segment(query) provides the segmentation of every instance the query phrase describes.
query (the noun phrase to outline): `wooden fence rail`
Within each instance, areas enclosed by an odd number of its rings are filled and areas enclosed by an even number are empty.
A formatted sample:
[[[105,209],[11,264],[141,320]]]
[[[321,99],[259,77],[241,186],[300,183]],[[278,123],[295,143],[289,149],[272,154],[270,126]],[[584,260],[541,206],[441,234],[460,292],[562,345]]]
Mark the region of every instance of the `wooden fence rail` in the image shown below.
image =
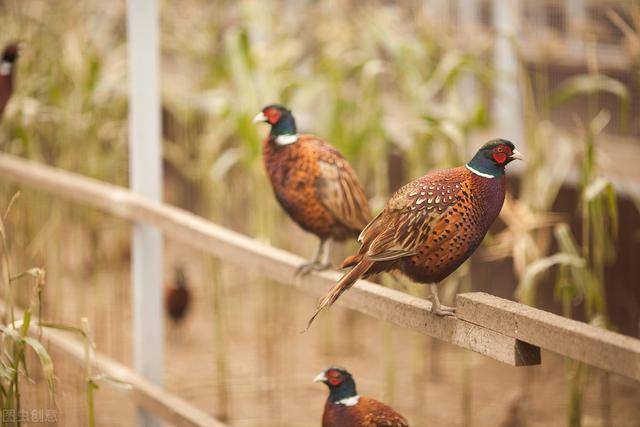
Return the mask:
[[[458,316],[442,318],[428,313],[430,302],[365,281],[360,281],[339,300],[338,304],[477,352],[514,366],[540,364],[540,347],[640,381],[640,340],[604,330],[506,300],[479,293],[462,294],[457,297]],[[317,296],[323,295],[339,276],[336,272],[314,273],[303,279],[294,277],[295,269],[304,259],[214,224],[188,212],[165,204],[151,202],[134,194],[123,188],[5,154],[0,154],[0,176],[74,201],[81,202],[128,220],[144,222],[159,228],[168,236],[205,251],[227,262],[251,269],[279,282]]]
[[[168,205],[150,201],[123,188],[12,156],[0,154],[0,175],[71,200],[82,202],[128,220],[142,222],[155,226],[173,239],[201,249],[227,262],[249,268],[281,283],[291,285],[305,292],[321,297],[340,275],[334,272],[313,273],[303,279],[294,277],[297,268],[304,260],[300,257],[229,230],[188,212]],[[454,317],[440,317],[428,313],[431,302],[365,281],[361,281],[340,299],[341,304],[364,313],[437,338],[477,352],[514,366],[540,364],[540,349],[503,334]]]

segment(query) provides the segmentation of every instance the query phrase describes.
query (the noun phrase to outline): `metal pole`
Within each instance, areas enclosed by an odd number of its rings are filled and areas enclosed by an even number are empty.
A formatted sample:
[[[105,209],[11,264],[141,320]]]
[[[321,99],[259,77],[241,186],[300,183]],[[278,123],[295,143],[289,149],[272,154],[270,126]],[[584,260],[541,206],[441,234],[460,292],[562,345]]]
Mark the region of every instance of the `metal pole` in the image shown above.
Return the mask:
[[[584,0],[567,0],[565,4],[565,15],[568,22],[569,36],[569,46],[571,54],[577,57],[584,53],[584,36],[587,19],[587,12]]]
[[[162,201],[162,157],[160,129],[158,8],[155,0],[128,0],[127,5],[127,15],[129,90],[129,123],[130,185],[132,190],[154,201]],[[132,253],[133,311],[134,332],[133,337],[134,369],[152,382],[161,385],[163,381],[164,365],[164,331],[162,305],[163,236],[156,228],[136,222],[133,231]],[[160,422],[145,411],[138,410],[138,426],[161,426]]]
[[[510,139],[525,153],[524,144],[522,100],[518,84],[518,58],[515,44],[518,37],[520,17],[520,0],[493,0],[493,22],[497,32],[494,53],[494,65],[496,74],[495,85],[495,95],[493,103],[493,115],[499,137]]]
[[[473,41],[473,37],[477,35],[481,26],[480,22],[481,18],[477,0],[458,0],[458,36]],[[463,101],[463,107],[467,112],[471,112],[476,108],[479,101],[478,94],[477,81],[470,71],[465,71],[461,77],[458,86],[459,92]]]

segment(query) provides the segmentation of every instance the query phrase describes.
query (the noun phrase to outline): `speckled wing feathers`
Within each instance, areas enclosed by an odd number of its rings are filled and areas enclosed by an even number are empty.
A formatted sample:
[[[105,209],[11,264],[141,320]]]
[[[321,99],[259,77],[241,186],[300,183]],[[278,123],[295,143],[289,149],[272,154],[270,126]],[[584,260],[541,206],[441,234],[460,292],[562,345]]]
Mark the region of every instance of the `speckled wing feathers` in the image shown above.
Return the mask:
[[[361,237],[365,256],[374,261],[387,261],[417,254],[418,249],[429,240],[432,231],[443,227],[445,213],[456,204],[461,197],[465,183],[454,180],[443,182],[430,182],[420,179],[410,183],[397,192],[389,202],[387,208],[362,232]]]
[[[323,427],[409,427],[407,420],[393,409],[387,405],[371,398],[361,396],[357,405],[353,406],[346,406],[327,402],[323,417]]]
[[[308,327],[323,309],[330,306],[360,278],[383,272],[400,271],[416,282],[430,284],[441,282],[464,262],[479,245],[500,211],[505,198],[505,177],[494,179],[478,176],[463,167],[432,172],[406,185],[394,195],[383,212],[367,226],[360,236],[361,246],[357,254],[346,258],[341,265],[345,268],[352,267],[319,302],[315,312],[308,322]]]
[[[357,230],[363,229],[370,220],[371,215],[365,194],[353,170],[346,160],[336,151],[327,149],[327,153],[321,151],[318,163],[320,173],[316,181],[316,185],[319,199],[328,210],[341,222],[347,227]]]
[[[361,397],[361,404],[364,412],[363,421],[362,425],[372,427],[408,427],[408,422],[404,417],[387,405],[371,398]]]
[[[301,134],[296,143],[280,147],[268,138],[263,142],[263,160],[277,199],[289,216],[304,229],[315,234],[322,239],[331,238],[340,241],[353,236],[357,236],[370,220],[371,216],[367,199],[354,171],[337,150],[313,135]]]

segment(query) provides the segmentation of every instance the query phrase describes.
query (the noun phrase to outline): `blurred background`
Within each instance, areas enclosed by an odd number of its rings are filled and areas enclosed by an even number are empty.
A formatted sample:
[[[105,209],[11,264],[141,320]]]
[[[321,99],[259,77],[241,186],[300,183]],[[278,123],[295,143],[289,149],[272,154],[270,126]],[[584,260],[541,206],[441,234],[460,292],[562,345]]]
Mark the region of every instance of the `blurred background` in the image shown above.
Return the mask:
[[[482,142],[495,137],[512,138],[527,160],[510,173],[508,198],[499,219],[479,251],[441,289],[448,304],[456,292],[481,290],[634,336],[640,336],[640,101],[640,5],[637,1],[563,0],[423,0],[401,1],[181,0],[160,2],[165,201],[273,245],[309,258],[318,241],[295,226],[277,205],[261,163],[261,141],[268,129],[250,122],[265,103],[281,102],[293,110],[300,130],[324,137],[347,157],[356,170],[377,213],[397,187],[433,169],[463,164]],[[640,426],[640,390],[637,383],[544,352],[541,367],[515,368],[338,307],[302,336],[299,332],[315,305],[316,299],[168,240],[165,255],[165,277],[171,283],[176,265],[183,267],[192,295],[192,306],[182,323],[167,322],[166,388],[233,426],[298,427],[319,425],[327,390],[311,379],[331,363],[352,371],[360,393],[388,402],[417,426]],[[5,112],[0,133],[0,150],[116,184],[128,187],[126,26],[124,1],[2,0],[0,6],[1,43],[23,41],[14,95]],[[22,192],[6,222],[9,252],[16,272],[35,265],[47,270],[42,317],[75,325],[87,316],[98,351],[131,366],[130,224],[83,206],[62,201],[44,193],[4,182],[0,184],[2,211],[17,190]],[[85,386],[81,368],[54,353],[59,426],[86,424]],[[135,420],[133,404],[106,386],[95,392],[97,425],[130,426]],[[38,381],[26,385],[30,407],[52,406]],[[335,251],[335,264],[357,246],[352,242]],[[401,290],[426,297],[423,286],[404,284]],[[18,301],[28,301],[31,291],[25,286]],[[402,286],[383,277],[385,285]]]

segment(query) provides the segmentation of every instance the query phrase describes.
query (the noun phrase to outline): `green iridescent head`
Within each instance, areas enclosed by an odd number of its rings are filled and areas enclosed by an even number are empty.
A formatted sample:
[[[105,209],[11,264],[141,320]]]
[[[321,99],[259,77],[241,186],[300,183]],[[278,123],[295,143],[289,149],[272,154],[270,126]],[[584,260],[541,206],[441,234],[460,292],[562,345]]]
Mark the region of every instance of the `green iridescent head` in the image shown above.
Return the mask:
[[[466,166],[470,170],[477,175],[489,178],[497,178],[505,175],[505,166],[514,160],[522,160],[523,156],[515,147],[513,143],[504,139],[494,139],[484,144]]]

